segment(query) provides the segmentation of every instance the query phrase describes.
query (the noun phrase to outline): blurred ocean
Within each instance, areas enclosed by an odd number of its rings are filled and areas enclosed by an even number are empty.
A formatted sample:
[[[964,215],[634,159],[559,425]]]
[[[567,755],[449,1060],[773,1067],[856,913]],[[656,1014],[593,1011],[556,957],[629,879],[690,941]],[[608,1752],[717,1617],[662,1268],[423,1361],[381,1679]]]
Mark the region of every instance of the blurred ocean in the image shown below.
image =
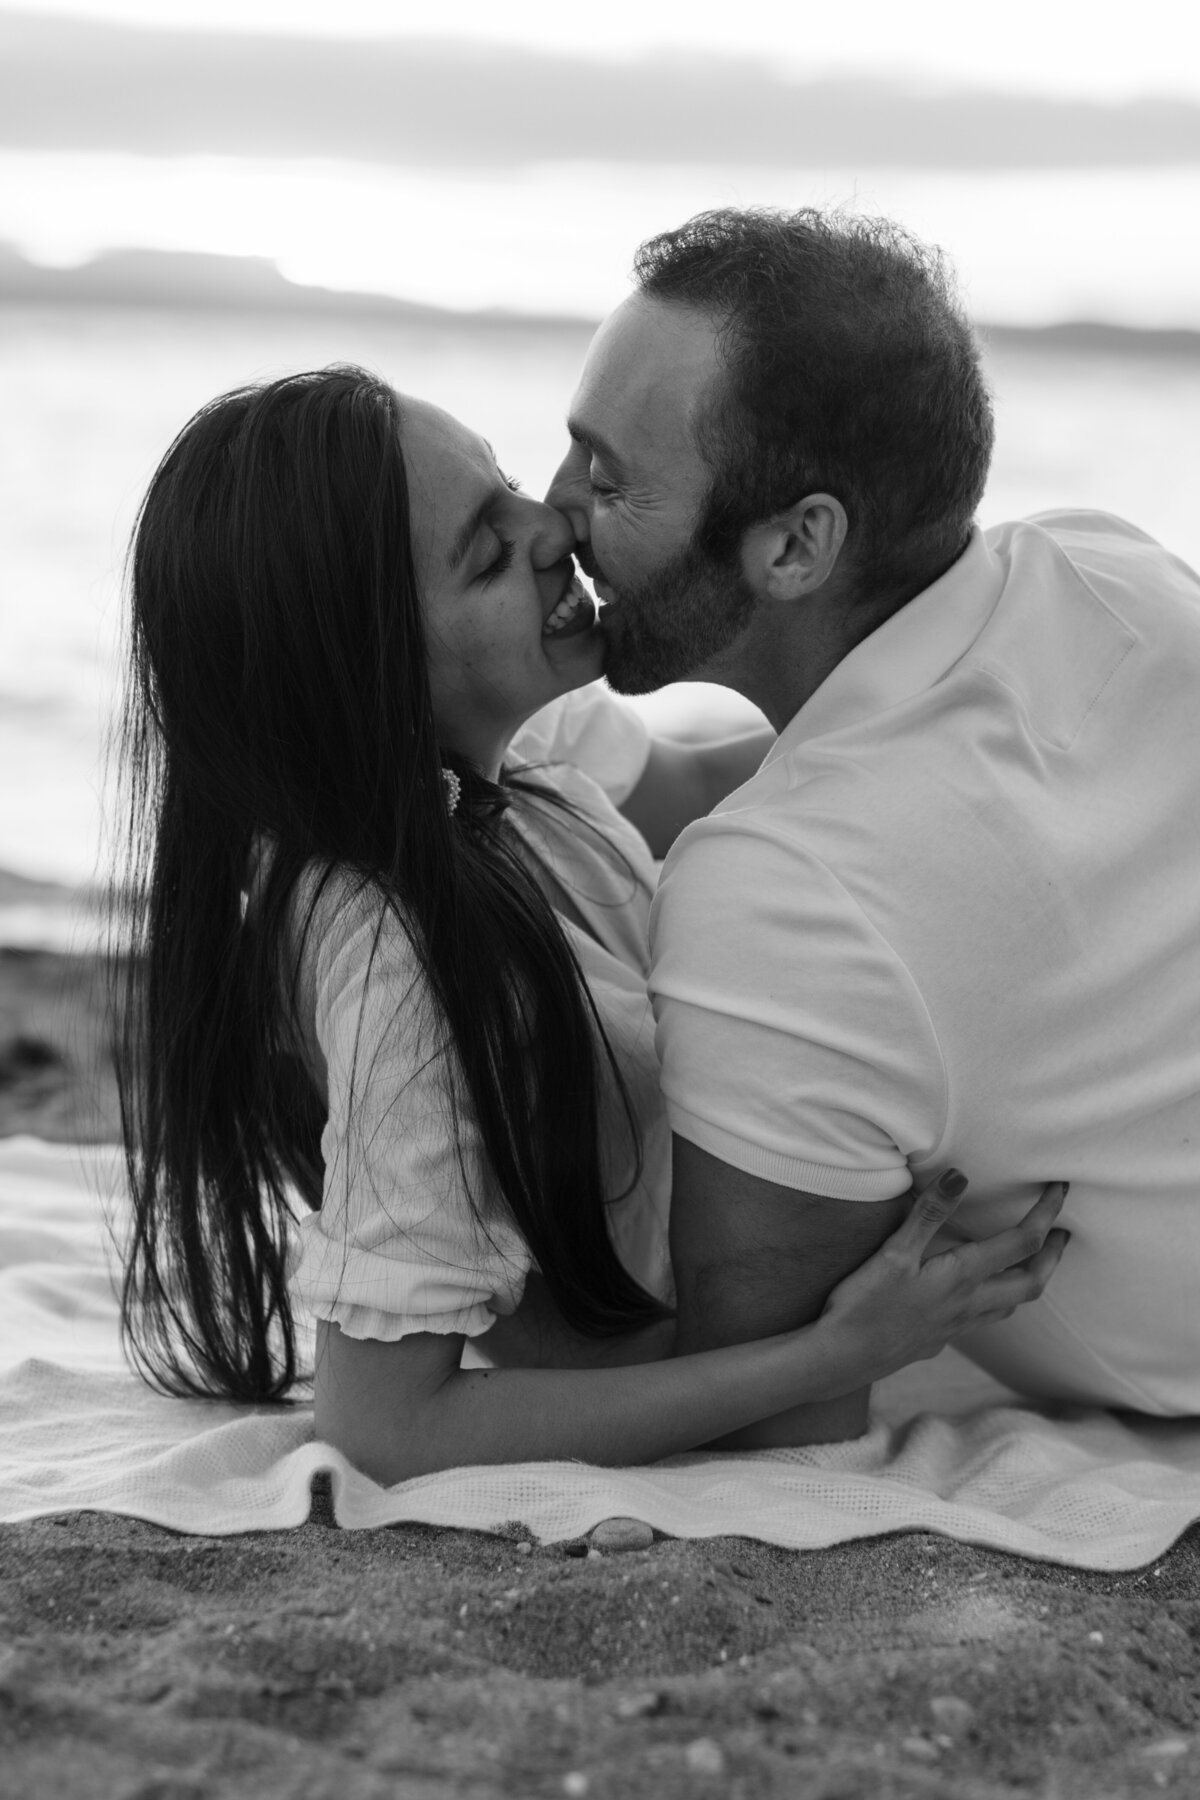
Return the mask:
[[[495,183],[485,174],[427,177],[336,168],[325,183],[303,165],[242,167],[239,183],[217,158],[150,167],[151,159],[36,156],[0,153],[0,237],[45,260],[67,261],[116,244],[274,255],[293,279],[392,292],[441,304],[594,315],[622,296],[630,253],[641,235],[722,200],[782,202],[853,197],[863,209],[892,211],[955,253],[974,313],[1008,324],[1084,316],[1140,325],[1200,325],[1200,272],[1185,219],[1198,216],[1200,173],[1169,171],[1128,176],[890,176],[840,189],[834,176],[710,178],[695,171],[592,171],[597,187],[549,166]],[[0,310],[0,869],[77,884],[98,872],[102,739],[113,696],[120,627],[120,567],[138,499],[169,439],[200,402],[245,380],[343,359],[366,362],[396,384],[436,400],[487,434],[508,470],[541,492],[563,451],[563,419],[587,338],[586,330],[449,323],[419,328],[354,319],[11,305]],[[988,352],[999,418],[999,446],[984,522],[1062,504],[1088,504],[1128,515],[1194,563],[1200,563],[1200,360],[1000,348]],[[63,928],[37,899],[14,911],[0,881],[0,942],[60,936]],[[695,715],[697,703],[737,715],[741,703],[713,689],[661,697],[651,714],[668,727]]]

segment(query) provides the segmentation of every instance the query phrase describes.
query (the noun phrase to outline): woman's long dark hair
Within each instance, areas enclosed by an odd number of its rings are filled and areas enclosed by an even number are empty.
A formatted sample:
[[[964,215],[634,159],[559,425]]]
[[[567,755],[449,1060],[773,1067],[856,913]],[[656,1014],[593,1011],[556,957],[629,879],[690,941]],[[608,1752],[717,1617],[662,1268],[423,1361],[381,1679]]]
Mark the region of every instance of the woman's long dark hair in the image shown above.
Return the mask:
[[[337,368],[236,391],[200,410],[166,453],[141,507],[131,553],[132,622],[128,686],[118,741],[128,793],[125,955],[120,960],[118,1068],[133,1220],[124,1273],[122,1316],[126,1344],[142,1373],[168,1391],[259,1401],[284,1397],[300,1372],[284,1267],[293,1193],[321,1204],[323,1101],[296,1047],[297,905],[315,869],[349,877],[407,930],[448,1029],[463,1086],[500,1192],[567,1321],[593,1336],[636,1327],[663,1312],[623,1269],[607,1237],[597,1095],[602,1078],[621,1083],[578,965],[502,814],[508,793],[439,748],[431,706],[422,615],[413,569],[400,400],[386,384],[360,369]],[[272,846],[249,914],[243,889],[260,845]],[[465,799],[451,818],[441,768],[459,772]]]

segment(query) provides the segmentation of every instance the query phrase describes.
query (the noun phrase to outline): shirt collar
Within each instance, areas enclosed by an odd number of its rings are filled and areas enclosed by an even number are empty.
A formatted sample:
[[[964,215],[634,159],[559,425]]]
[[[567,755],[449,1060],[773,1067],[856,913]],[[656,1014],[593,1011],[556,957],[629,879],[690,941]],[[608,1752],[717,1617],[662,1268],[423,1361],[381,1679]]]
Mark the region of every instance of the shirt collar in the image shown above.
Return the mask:
[[[1004,566],[976,525],[964,553],[937,581],[910,600],[850,652],[829,675],[780,734],[765,760],[764,767],[810,739],[853,725],[881,713],[928,689],[971,649],[999,600],[1005,578]]]

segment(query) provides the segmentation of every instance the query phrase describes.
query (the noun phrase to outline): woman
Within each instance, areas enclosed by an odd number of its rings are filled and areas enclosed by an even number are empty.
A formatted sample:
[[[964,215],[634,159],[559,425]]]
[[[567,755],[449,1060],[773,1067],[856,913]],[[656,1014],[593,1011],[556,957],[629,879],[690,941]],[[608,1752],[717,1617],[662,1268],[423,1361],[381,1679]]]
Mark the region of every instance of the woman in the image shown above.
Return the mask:
[[[233,393],[199,412],[168,452],[143,503],[132,550],[132,673],[123,740],[132,782],[131,881],[135,936],[120,1074],[134,1219],[123,1290],[126,1336],[143,1371],[172,1390],[259,1401],[284,1397],[298,1376],[291,1283],[317,1317],[316,1430],[382,1483],[459,1463],[567,1456],[630,1463],[684,1450],[785,1407],[844,1392],[937,1348],[959,1328],[1039,1294],[1062,1249],[1050,1227],[1062,1195],[1048,1189],[1022,1230],[921,1262],[962,1178],[930,1191],[886,1248],[839,1288],[817,1324],[755,1344],[671,1360],[664,1245],[666,1145],[644,986],[644,924],[652,874],[645,847],[582,775],[508,771],[504,756],[522,719],[600,672],[603,642],[574,573],[568,524],[503,477],[487,444],[446,415],[355,369],[336,369]],[[467,1339],[502,1367],[462,1368]]]

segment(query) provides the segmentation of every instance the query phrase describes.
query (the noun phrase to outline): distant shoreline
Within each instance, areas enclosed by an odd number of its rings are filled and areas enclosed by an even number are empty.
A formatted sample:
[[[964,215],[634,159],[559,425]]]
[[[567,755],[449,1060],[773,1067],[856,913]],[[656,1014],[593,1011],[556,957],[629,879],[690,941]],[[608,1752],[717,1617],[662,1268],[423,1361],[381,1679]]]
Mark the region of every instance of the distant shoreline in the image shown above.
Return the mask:
[[[1059,353],[1074,352],[1107,355],[1133,354],[1157,358],[1200,358],[1200,329],[1138,327],[1097,320],[1068,320],[1040,326],[1022,326],[975,321],[985,345]]]
[[[448,330],[546,333],[587,338],[599,322],[583,316],[530,314],[498,308],[465,312],[376,293],[344,291],[290,282],[269,259],[133,249],[108,250],[76,268],[60,269],[33,263],[10,244],[0,243],[0,306],[113,307],[225,314],[319,316]],[[1005,348],[1112,355],[1129,354],[1161,358],[1200,358],[1200,327],[1139,327],[1098,320],[1067,320],[1033,326],[977,321],[984,344]]]
[[[527,314],[502,308],[459,311],[379,293],[346,291],[292,282],[267,258],[123,248],[103,251],[75,268],[56,268],[32,262],[11,244],[0,242],[0,305],[111,306],[176,311],[335,317],[416,326],[537,330],[590,336],[599,321],[580,316]]]

